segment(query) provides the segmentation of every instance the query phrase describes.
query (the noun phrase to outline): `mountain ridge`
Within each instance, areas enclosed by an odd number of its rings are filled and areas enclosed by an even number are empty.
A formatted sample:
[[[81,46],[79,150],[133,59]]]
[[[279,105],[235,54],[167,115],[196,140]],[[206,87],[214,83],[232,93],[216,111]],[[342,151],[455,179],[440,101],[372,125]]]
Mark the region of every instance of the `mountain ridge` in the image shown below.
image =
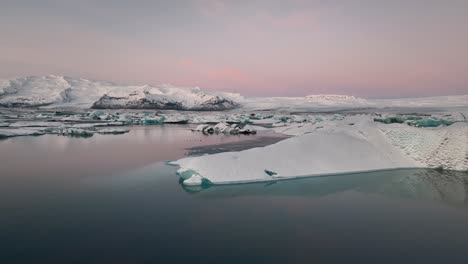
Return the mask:
[[[172,110],[211,111],[231,110],[238,108],[249,110],[268,110],[272,109],[287,110],[295,109],[299,110],[332,108],[343,109],[396,107],[449,107],[468,106],[468,95],[394,99],[365,99],[350,95],[323,94],[311,95],[300,97],[244,97],[239,94],[235,93],[202,90],[198,87],[179,87],[168,84],[154,86],[149,84],[137,85],[121,84],[108,81],[100,81],[56,75],[48,75],[46,76],[29,76],[6,80],[0,80],[0,107],[40,108],[38,107],[55,108],[68,107],[90,109],[149,109]]]

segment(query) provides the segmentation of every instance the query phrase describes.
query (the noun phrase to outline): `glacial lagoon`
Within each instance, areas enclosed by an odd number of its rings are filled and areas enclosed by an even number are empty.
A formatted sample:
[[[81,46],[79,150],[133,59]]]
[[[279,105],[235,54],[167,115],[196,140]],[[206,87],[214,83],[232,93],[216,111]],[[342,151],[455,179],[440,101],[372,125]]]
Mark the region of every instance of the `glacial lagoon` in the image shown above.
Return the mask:
[[[191,132],[186,125],[165,125],[164,126],[132,127],[128,134],[78,138],[49,135],[37,137],[22,137],[0,140],[0,263],[277,263],[305,262],[416,263],[465,263],[468,250],[468,174],[463,172],[428,170],[401,170],[299,179],[265,183],[194,187],[186,187],[180,184],[175,167],[166,165],[166,161],[177,159],[187,155],[200,155],[274,143],[284,137],[268,133],[259,133],[255,136],[207,135]]]

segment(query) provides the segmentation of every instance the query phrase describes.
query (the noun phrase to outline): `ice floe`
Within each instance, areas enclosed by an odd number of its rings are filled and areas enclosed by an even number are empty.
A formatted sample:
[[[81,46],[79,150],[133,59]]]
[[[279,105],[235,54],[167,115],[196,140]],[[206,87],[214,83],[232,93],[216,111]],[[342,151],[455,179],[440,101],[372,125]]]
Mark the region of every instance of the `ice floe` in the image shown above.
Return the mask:
[[[35,136],[44,135],[45,133],[44,131],[39,129],[25,128],[12,129],[0,128],[0,139],[4,138],[22,136]]]
[[[99,134],[113,134],[115,135],[120,134],[124,134],[129,132],[130,131],[129,129],[113,128],[103,128],[105,129],[100,129],[96,131]]]

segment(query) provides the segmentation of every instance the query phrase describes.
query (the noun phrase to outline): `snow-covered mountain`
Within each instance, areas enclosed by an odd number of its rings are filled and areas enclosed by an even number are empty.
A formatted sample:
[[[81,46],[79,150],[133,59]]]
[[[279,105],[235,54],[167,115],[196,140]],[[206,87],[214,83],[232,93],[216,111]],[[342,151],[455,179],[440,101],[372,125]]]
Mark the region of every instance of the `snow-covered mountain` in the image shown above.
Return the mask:
[[[130,91],[127,87],[114,89],[108,92],[97,100],[92,106],[92,108],[99,109],[160,109],[183,110],[198,110],[202,111],[213,110],[227,110],[236,108],[240,105],[233,100],[228,98],[236,97],[236,96],[224,94],[225,95],[204,92],[198,88],[182,88],[165,85],[156,87],[146,85]]]
[[[195,88],[177,87],[169,85],[154,86],[146,85],[137,86],[131,85],[121,85],[109,82],[87,80],[81,78],[77,79],[68,77],[51,75],[42,77],[26,77],[0,81],[0,106],[7,107],[39,107],[43,106],[58,107],[70,107],[112,109],[162,109],[185,110],[224,110],[233,109],[239,106],[238,101],[242,101],[242,97],[238,94],[218,92],[210,92]]]
[[[370,100],[347,95],[311,95],[303,97],[269,97],[245,98],[239,94],[223,92],[205,91],[199,88],[177,87],[170,85],[153,86],[149,85],[125,85],[102,81],[95,81],[79,78],[50,75],[42,77],[26,77],[8,80],[0,80],[0,107],[65,107],[105,109],[161,109],[207,111],[214,110],[228,110],[238,108],[249,111],[259,110],[294,111],[337,110],[363,108],[395,108],[420,107],[424,108],[451,107],[468,107],[468,95],[424,98]]]

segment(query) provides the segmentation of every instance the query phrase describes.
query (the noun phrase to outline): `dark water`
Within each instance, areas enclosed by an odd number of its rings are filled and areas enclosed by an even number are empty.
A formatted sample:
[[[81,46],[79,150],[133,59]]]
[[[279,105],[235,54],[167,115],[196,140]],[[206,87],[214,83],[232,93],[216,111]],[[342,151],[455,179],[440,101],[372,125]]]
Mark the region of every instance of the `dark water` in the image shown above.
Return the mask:
[[[157,128],[143,133],[146,137],[136,132],[121,138],[109,136],[68,143],[60,155],[54,153],[57,142],[63,137],[47,138],[18,138],[13,142],[0,142],[1,165],[0,190],[0,263],[324,263],[466,263],[468,256],[468,174],[460,172],[441,172],[430,170],[410,170],[325,177],[257,184],[217,186],[204,189],[181,187],[175,174],[175,168],[160,162],[140,166],[139,161],[126,163],[116,170],[94,165],[103,163],[112,167],[108,160],[116,149],[133,153],[134,159],[142,157],[133,152],[159,149],[155,139],[162,131]],[[44,146],[47,150],[37,157],[45,164],[35,172],[24,145],[29,145],[33,153]],[[17,159],[22,153],[26,159],[13,165],[7,162],[5,150],[16,151]],[[69,156],[73,160],[49,170],[44,169],[58,161],[42,157],[49,155],[65,163]],[[182,127],[165,127],[182,135],[188,140],[193,137],[176,130]],[[109,142],[110,151],[97,150]],[[153,140],[150,147],[145,147],[145,140]],[[80,166],[88,166],[80,176]],[[116,153],[115,158],[121,160],[123,154]],[[182,143],[178,148],[183,153],[185,148]],[[78,152],[86,161],[80,162]]]

